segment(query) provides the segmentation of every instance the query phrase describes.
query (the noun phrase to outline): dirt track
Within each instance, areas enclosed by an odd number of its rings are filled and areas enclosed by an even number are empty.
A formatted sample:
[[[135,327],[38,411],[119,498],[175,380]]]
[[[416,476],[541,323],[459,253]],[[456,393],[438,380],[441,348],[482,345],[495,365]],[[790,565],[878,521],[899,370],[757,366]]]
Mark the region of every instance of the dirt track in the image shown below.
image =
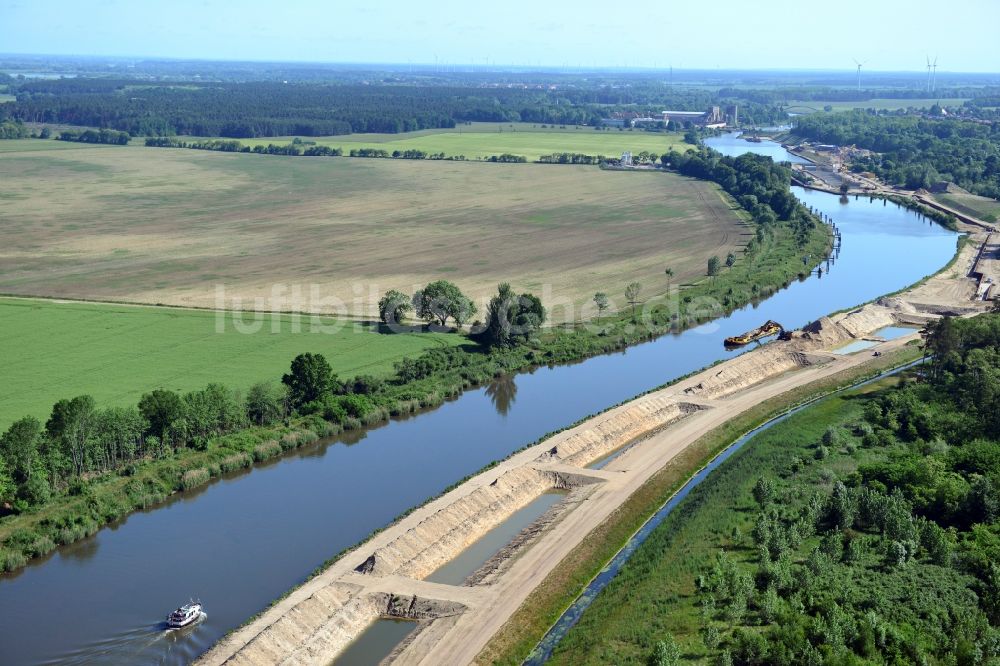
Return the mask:
[[[579,542],[680,451],[706,433],[768,399],[870,361],[871,350],[843,357],[828,350],[895,322],[922,323],[942,312],[970,314],[986,306],[968,300],[973,288],[967,274],[979,245],[975,242],[966,246],[954,267],[909,293],[813,323],[788,342],[775,342],[704,371],[695,376],[611,410],[520,453],[416,511],[331,565],[325,572],[303,585],[254,621],[227,637],[200,660],[201,664],[328,664],[375,616],[389,614],[424,620],[424,628],[395,657],[394,664],[469,664],[546,575],[576,547]],[[485,585],[453,586],[425,582],[420,579],[550,487],[585,487],[583,499],[536,537]],[[616,448],[640,440],[600,471],[584,467]],[[878,352],[899,348],[918,337],[916,333],[874,346]],[[407,599],[408,604],[385,603],[386,595]]]

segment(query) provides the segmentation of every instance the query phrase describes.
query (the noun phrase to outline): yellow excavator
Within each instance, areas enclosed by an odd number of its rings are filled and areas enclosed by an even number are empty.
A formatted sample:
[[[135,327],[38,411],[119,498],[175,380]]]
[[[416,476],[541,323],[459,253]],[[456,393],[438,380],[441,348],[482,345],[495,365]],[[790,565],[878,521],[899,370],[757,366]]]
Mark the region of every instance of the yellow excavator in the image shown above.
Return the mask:
[[[761,326],[757,328],[739,335],[725,338],[724,343],[726,347],[736,347],[743,346],[759,339],[783,332],[783,327],[778,323],[772,320],[769,320]]]

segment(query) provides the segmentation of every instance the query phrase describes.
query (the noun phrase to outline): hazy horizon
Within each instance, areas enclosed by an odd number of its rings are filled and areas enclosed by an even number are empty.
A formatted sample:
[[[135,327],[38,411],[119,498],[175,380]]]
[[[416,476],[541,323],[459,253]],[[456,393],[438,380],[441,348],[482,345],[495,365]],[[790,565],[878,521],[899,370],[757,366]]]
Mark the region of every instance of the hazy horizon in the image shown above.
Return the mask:
[[[745,4],[727,0],[715,3],[710,14],[691,4],[639,1],[612,12],[605,3],[589,7],[562,2],[539,5],[520,0],[511,0],[503,8],[470,6],[453,0],[417,5],[390,0],[373,0],[363,6],[338,6],[318,0],[287,0],[276,7],[266,0],[245,0],[237,10],[218,0],[176,0],[170,3],[103,0],[86,5],[68,0],[0,0],[0,14],[4,19],[4,52],[11,55],[365,65],[471,66],[588,69],[779,71],[852,71],[856,58],[871,72],[924,72],[927,58],[938,59],[938,73],[1000,73],[1000,50],[991,48],[995,26],[1000,24],[1000,4],[987,0],[954,0],[943,13],[939,3],[923,0],[875,4],[861,0],[844,0],[827,15],[803,11],[800,1],[772,0],[766,9],[747,14]]]

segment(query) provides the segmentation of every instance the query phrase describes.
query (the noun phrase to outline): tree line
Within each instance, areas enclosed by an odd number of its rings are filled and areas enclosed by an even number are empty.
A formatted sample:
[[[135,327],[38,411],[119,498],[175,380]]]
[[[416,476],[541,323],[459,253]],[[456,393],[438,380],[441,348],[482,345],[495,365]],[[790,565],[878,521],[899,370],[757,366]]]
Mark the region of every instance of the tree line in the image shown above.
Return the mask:
[[[21,139],[31,137],[31,132],[23,123],[14,121],[4,121],[0,123],[0,140],[13,139]]]
[[[126,145],[129,143],[130,135],[126,132],[122,132],[113,130],[102,129],[98,130],[64,130],[57,136],[57,140],[63,141],[99,144]]]
[[[735,157],[724,156],[713,150],[700,146],[696,150],[680,153],[672,150],[661,157],[662,164],[684,175],[715,182],[736,199],[742,207],[750,213],[758,226],[757,236],[749,241],[747,251],[751,253],[756,251],[763,239],[761,235],[780,221],[791,226],[800,245],[805,244],[817,222],[790,190],[791,170],[786,166],[776,163],[769,157],[748,153]]]
[[[578,153],[570,153],[565,152],[539,156],[538,162],[542,163],[563,164],[582,164],[589,165],[602,163],[607,159],[603,156],[597,156]]]
[[[183,135],[246,138],[293,135],[314,136],[369,132],[392,133],[451,127],[463,122],[523,122],[599,126],[601,119],[617,112],[652,115],[666,108],[702,111],[714,104],[741,103],[740,116],[751,122],[775,122],[783,116],[779,105],[762,105],[731,94],[721,96],[710,90],[665,87],[654,81],[634,81],[626,88],[606,83],[582,80],[565,87],[500,85],[487,87],[480,82],[414,85],[395,84],[391,81],[335,83],[263,81],[165,81],[78,77],[69,79],[19,81],[13,88],[17,101],[0,107],[0,114],[27,122],[64,123],[125,131],[134,136],[160,136]]]

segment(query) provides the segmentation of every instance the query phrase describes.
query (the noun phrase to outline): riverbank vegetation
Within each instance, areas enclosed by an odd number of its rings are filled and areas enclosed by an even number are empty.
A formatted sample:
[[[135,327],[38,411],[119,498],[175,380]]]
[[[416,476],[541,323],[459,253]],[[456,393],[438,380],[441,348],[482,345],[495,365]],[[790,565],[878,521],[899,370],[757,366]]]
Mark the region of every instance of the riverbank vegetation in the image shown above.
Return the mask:
[[[973,193],[999,199],[1000,195],[1000,127],[995,123],[985,123],[949,118],[930,118],[919,115],[879,115],[858,111],[838,114],[814,114],[797,118],[791,133],[796,137],[843,146],[852,145],[879,153],[854,159],[851,167],[858,171],[870,171],[888,183],[902,185],[910,189],[928,188],[942,180],[952,182]]]
[[[698,486],[650,536],[559,645],[553,663],[642,663],[676,642],[685,660],[729,664],[884,663],[988,663],[1000,656],[998,634],[1000,586],[997,568],[999,423],[994,412],[1000,385],[996,359],[1000,349],[1000,315],[983,315],[971,320],[944,320],[931,327],[926,350],[935,356],[919,371],[827,399],[760,434]]]
[[[886,198],[893,203],[918,213],[936,222],[945,228],[954,231],[959,231],[957,218],[953,214],[944,212],[921,203],[910,197],[895,195],[891,195]]]
[[[690,168],[706,168],[708,177],[718,176],[735,192],[757,192],[754,214],[756,233],[740,259],[716,276],[688,285],[678,302],[647,302],[641,318],[628,311],[592,327],[580,324],[540,331],[546,313],[537,297],[526,293],[516,298],[508,285],[501,285],[482,323],[472,323],[479,346],[436,349],[399,361],[388,379],[361,375],[341,381],[322,355],[300,354],[282,380],[289,397],[267,385],[254,386],[247,398],[217,383],[184,394],[162,389],[142,395],[137,407],[102,411],[87,394],[57,402],[43,430],[40,420],[29,416],[18,421],[4,434],[4,457],[11,481],[3,486],[6,510],[15,513],[0,521],[4,568],[11,570],[57,546],[90,534],[104,524],[159,501],[172,492],[189,489],[213,477],[347,429],[355,429],[437,404],[469,387],[534,365],[573,361],[707,321],[776,291],[804,272],[800,258],[804,253],[821,259],[829,248],[829,234],[793,199],[790,207],[780,192],[790,193],[787,171],[762,158],[728,159],[704,150]],[[471,301],[451,282],[435,281],[419,291],[413,302],[417,315],[443,328],[451,318],[460,326],[476,312]],[[514,327],[500,325],[496,317],[505,312]],[[392,298],[383,310],[390,312],[397,303]],[[638,302],[639,288],[628,299]]]

